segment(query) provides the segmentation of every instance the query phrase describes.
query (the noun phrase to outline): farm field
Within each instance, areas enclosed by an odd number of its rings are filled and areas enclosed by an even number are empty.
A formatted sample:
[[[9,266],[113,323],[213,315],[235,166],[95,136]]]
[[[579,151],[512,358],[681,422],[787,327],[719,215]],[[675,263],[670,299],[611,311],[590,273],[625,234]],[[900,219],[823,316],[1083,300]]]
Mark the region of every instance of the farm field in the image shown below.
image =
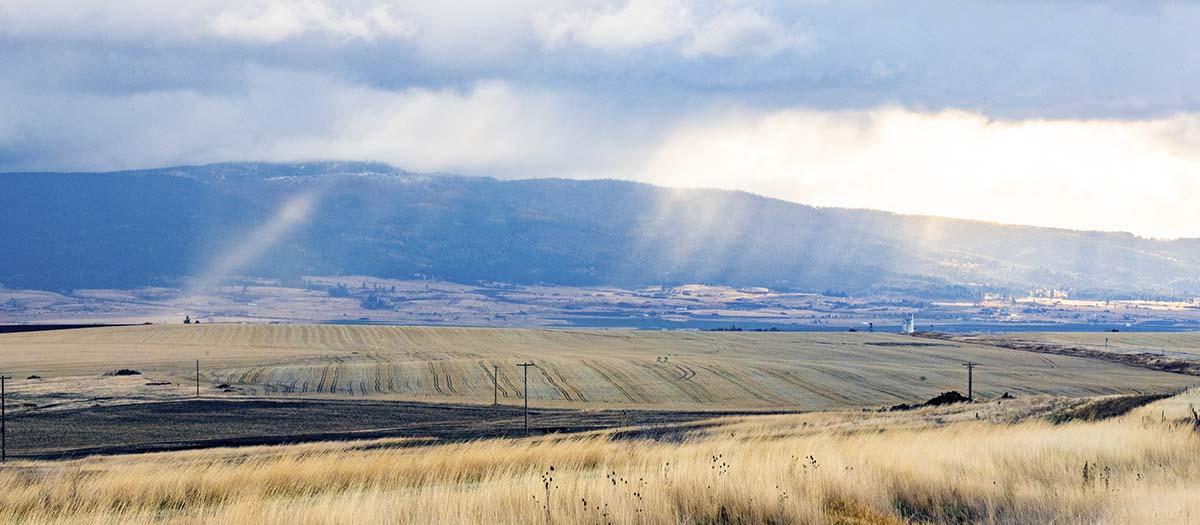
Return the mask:
[[[15,461],[0,470],[0,521],[30,523],[473,523],[514,524],[543,523],[675,524],[680,523],[1193,523],[1200,519],[1200,433],[1188,409],[1200,403],[1194,390],[1102,420],[1071,418],[1057,424],[1047,422],[1053,414],[1082,414],[1079,408],[1109,406],[1120,399],[1077,400],[1042,396],[1006,401],[883,413],[855,411],[725,418],[671,440],[626,439],[614,431],[449,443],[424,443],[395,439],[202,450],[53,461]]]
[[[1089,358],[1043,355],[968,342],[932,340],[878,333],[665,332],[620,330],[559,330],[380,326],[203,324],[111,327],[0,335],[0,361],[13,379],[9,388],[16,409],[63,408],[194,396],[195,360],[200,360],[201,395],[233,397],[369,399],[491,404],[495,394],[501,404],[523,404],[523,378],[516,363],[533,361],[528,377],[529,399],[534,406],[568,408],[646,408],[681,410],[757,409],[817,410],[870,407],[923,401],[945,390],[965,390],[964,361],[978,362],[974,391],[985,400],[1002,394],[1084,396],[1178,390],[1196,381],[1194,377],[1141,369]],[[138,376],[107,376],[117,369],[137,370]],[[493,373],[500,387],[493,393]]]
[[[1073,333],[1061,332],[1039,332],[1035,333],[992,334],[962,338],[967,341],[975,341],[987,344],[1041,344],[1117,353],[1158,355],[1181,360],[1200,361],[1200,332],[1176,332],[1166,333],[1144,332],[1077,332]]]

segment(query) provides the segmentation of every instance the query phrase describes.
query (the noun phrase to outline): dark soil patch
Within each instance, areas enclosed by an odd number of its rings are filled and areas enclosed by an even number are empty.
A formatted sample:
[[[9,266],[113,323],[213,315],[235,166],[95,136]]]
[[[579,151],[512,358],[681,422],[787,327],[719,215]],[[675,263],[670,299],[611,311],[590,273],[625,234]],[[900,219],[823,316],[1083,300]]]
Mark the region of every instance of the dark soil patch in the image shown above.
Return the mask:
[[[943,347],[958,348],[959,345],[938,343],[912,342],[868,342],[864,345],[887,347]]]
[[[6,324],[0,326],[0,334],[58,330],[89,328],[119,326],[133,326],[128,324],[34,324],[18,325]]]
[[[940,394],[920,404],[901,404],[895,405],[889,408],[890,411],[906,411],[924,407],[935,406],[940,406],[959,403],[970,402],[971,400],[957,391],[948,391]]]
[[[105,375],[112,376],[128,376],[141,375],[141,372],[135,370],[129,369],[121,369],[114,371]]]
[[[45,459],[217,447],[297,443],[301,442],[372,439],[390,437],[429,438],[447,441],[526,436],[521,406],[484,406],[383,401],[195,399],[180,401],[100,406],[83,409],[26,412],[8,419],[8,452],[10,457]],[[699,427],[676,424],[757,412],[697,412],[531,409],[529,413],[530,435],[572,433],[622,427],[639,428],[617,436],[626,439],[676,439]]]
[[[959,403],[970,402],[971,400],[967,397],[956,391],[947,391],[949,392],[944,392],[924,403],[924,406],[940,406]]]

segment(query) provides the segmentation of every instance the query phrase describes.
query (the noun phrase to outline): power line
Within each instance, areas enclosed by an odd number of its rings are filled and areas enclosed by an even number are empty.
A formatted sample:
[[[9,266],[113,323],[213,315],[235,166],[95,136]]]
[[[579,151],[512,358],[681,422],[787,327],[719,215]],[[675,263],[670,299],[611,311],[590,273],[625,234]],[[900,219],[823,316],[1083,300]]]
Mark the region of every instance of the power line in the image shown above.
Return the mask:
[[[0,375],[0,462],[6,462],[6,390],[5,381],[12,377]]]
[[[968,400],[973,400],[973,371],[976,367],[981,365],[978,363],[971,362],[967,362],[962,364],[962,366],[966,367],[968,371]]]
[[[527,435],[529,430],[528,415],[528,403],[529,399],[528,392],[528,368],[532,366],[537,366],[532,362],[527,362],[516,365],[523,368],[524,374],[524,426],[525,432]]]

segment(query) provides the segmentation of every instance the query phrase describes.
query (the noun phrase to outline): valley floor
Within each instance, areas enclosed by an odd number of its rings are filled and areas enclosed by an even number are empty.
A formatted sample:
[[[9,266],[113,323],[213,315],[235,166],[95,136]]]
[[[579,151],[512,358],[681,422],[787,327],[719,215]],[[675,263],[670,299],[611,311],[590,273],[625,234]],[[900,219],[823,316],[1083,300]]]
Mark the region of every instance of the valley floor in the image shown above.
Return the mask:
[[[74,409],[125,403],[184,399],[196,396],[196,368],[198,363],[202,398],[382,400],[485,405],[523,405],[527,381],[518,363],[534,362],[527,375],[530,406],[581,409],[646,409],[679,411],[754,410],[806,411],[889,406],[922,402],[946,390],[967,391],[965,361],[981,363],[972,383],[976,395],[989,400],[1009,393],[1020,397],[1036,395],[1085,396],[1172,392],[1196,383],[1195,376],[1146,369],[1085,357],[1050,355],[964,341],[948,341],[878,333],[725,332],[303,325],[174,325],[113,327],[0,334],[0,370],[13,378],[8,384],[10,408],[18,412]],[[1189,334],[1160,334],[1187,346]]]

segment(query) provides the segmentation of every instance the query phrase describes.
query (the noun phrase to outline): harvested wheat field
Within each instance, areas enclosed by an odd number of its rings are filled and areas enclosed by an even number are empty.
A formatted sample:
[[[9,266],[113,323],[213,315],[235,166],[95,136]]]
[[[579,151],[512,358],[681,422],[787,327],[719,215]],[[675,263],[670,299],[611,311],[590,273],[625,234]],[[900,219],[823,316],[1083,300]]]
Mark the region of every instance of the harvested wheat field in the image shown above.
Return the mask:
[[[1031,333],[991,334],[963,339],[988,343],[1038,345],[1056,346],[1125,354],[1145,354],[1163,356],[1177,359],[1200,361],[1200,332],[1045,332]]]
[[[568,523],[658,524],[707,523],[1196,523],[1200,516],[1200,436],[1187,408],[1200,400],[1194,391],[1108,420],[1048,423],[1047,414],[1072,412],[1083,403],[1107,403],[1044,397],[893,413],[836,412],[731,418],[671,441],[623,440],[614,432],[431,445],[391,440],[206,450],[97,458],[60,462],[15,462],[0,470],[0,521],[35,523],[484,523],[493,524]]]
[[[1046,333],[988,334],[968,336],[929,336],[962,343],[990,345],[1057,356],[1069,356],[1084,357],[1144,368],[1200,377],[1200,332],[1147,333],[1127,332],[1059,333],[1051,332]]]
[[[202,395],[350,399],[365,398],[490,404],[495,394],[502,405],[522,402],[522,374],[516,363],[529,360],[539,365],[529,370],[529,398],[541,406],[697,409],[781,408],[807,410],[867,407],[922,401],[944,390],[965,390],[964,361],[980,362],[974,387],[980,396],[1047,394],[1073,396],[1175,391],[1195,381],[1193,377],[1136,368],[1087,358],[1046,355],[959,341],[941,341],[878,333],[754,333],[605,330],[580,331],[519,329],[305,325],[226,325],[217,324],[95,328],[0,335],[0,360],[15,379],[10,385],[18,408],[104,403],[126,399],[147,400],[194,395],[194,360],[200,359]],[[136,370],[140,376],[104,375],[118,369]],[[493,372],[497,372],[498,390],[493,391]]]

